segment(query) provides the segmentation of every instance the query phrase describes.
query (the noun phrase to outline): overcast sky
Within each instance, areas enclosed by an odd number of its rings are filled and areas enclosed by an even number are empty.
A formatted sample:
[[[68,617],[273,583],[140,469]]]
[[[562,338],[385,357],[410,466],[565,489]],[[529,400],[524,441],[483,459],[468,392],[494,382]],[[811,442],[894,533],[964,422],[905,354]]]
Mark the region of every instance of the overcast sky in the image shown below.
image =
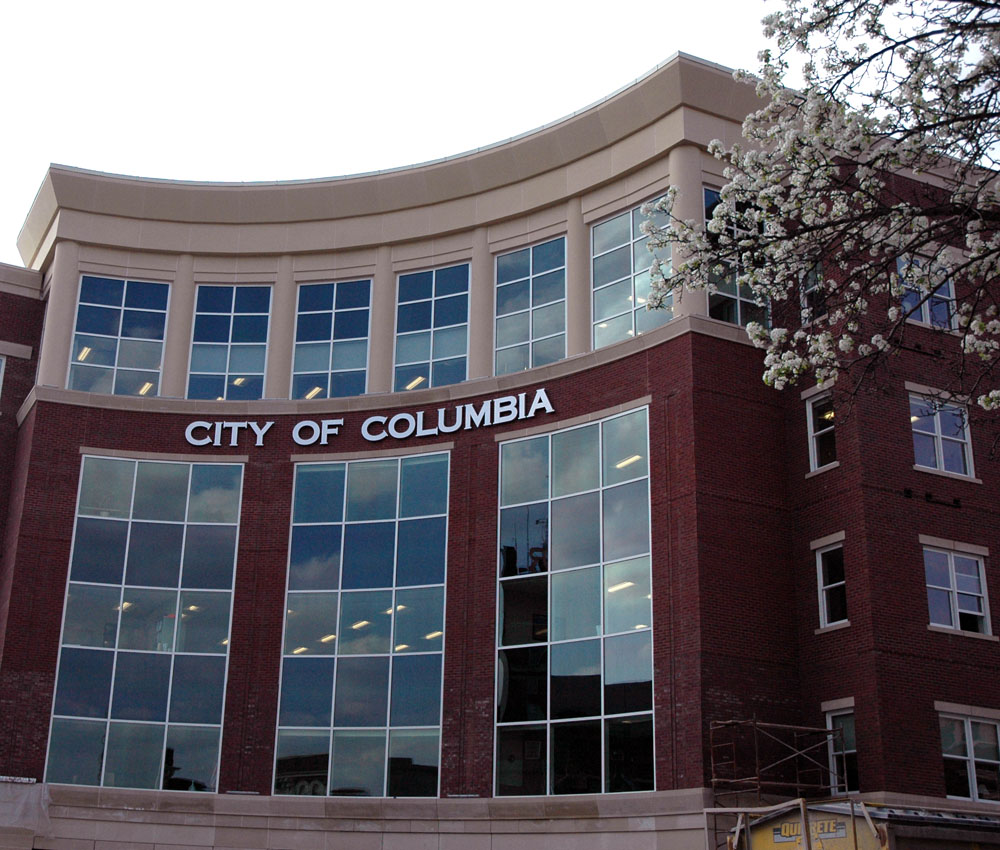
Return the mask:
[[[0,10],[4,47],[0,54],[0,102],[6,117],[0,140],[0,262],[21,265],[15,241],[49,162],[137,176],[195,180],[254,181],[336,176],[408,165],[475,149],[539,127],[587,106],[635,80],[678,50],[733,68],[757,69],[756,53],[764,46],[759,19],[778,6],[775,0],[668,0],[643,4],[513,0],[487,4],[433,0],[346,2],[179,0],[170,3],[114,2],[8,2]]]

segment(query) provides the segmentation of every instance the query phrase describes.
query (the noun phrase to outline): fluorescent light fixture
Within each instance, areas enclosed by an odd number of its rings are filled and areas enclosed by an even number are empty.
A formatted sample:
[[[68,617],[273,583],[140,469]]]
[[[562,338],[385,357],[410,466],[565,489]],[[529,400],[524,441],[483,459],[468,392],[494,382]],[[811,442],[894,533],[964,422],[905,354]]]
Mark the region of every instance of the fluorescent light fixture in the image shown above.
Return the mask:
[[[635,454],[618,462],[615,466],[616,469],[622,469],[642,459],[642,455],[638,454]]]
[[[128,610],[132,605],[134,603],[127,601],[123,601],[119,609],[119,610],[124,611]]]
[[[424,376],[417,376],[410,382],[405,386],[405,390],[411,390],[415,388],[421,384],[425,380]]]
[[[429,633],[424,636],[426,640],[433,640],[442,636],[443,632],[439,630],[437,630]]]
[[[911,423],[915,423],[915,422],[919,421],[920,417],[915,415],[911,415],[910,419]]]
[[[357,630],[365,627],[371,624],[371,622],[367,620],[359,620],[351,625],[351,629]]]
[[[242,386],[246,381],[246,377],[239,377],[234,379],[232,383],[236,386]]]
[[[190,612],[196,612],[201,610],[200,606],[195,605],[191,605],[187,606],[186,610]]]
[[[146,381],[139,390],[137,395],[144,396],[153,388],[153,383]]]
[[[327,634],[320,638],[320,642],[326,643],[330,643],[336,639],[336,634]]]
[[[608,593],[613,593],[634,586],[635,583],[631,581],[624,581],[616,584],[608,588]]]
[[[831,409],[823,414],[822,417],[823,419],[828,421],[833,419],[835,415],[835,411]]]
[[[314,386],[305,396],[305,399],[313,399],[322,392],[322,387],[318,386]]]
[[[395,651],[401,651],[410,648],[408,644],[402,643],[404,644],[399,644],[394,647]]]
[[[291,653],[297,655],[307,652],[308,648],[304,646],[296,647]]]
[[[80,351],[77,357],[77,361],[85,361],[92,351],[92,348],[89,346],[84,346]]]
[[[648,624],[639,623],[634,626],[634,629],[639,629],[648,628]]]
[[[230,643],[228,638],[224,639],[220,642],[220,645],[226,646]]]

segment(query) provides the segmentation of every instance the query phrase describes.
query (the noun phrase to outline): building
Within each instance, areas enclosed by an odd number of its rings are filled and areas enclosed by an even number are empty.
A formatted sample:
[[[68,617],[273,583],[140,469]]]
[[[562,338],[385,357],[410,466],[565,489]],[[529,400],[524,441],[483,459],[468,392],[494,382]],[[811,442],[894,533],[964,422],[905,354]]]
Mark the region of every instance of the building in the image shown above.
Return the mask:
[[[18,240],[26,268],[0,267],[0,517],[4,517],[0,590],[0,775],[23,781],[0,783],[0,846],[51,848],[144,847],[703,847],[724,770],[717,745],[748,729],[734,720],[820,730],[811,784],[912,814],[888,822],[897,848],[1000,844],[1000,652],[987,598],[1000,598],[998,498],[990,425],[966,427],[959,402],[931,410],[922,399],[944,380],[939,358],[904,360],[885,395],[859,397],[845,419],[822,391],[773,392],[760,383],[761,361],[741,327],[761,310],[739,292],[687,293],[666,311],[645,311],[648,260],[637,207],[676,184],[683,218],[700,218],[723,179],[706,143],[735,140],[756,95],[722,68],[681,54],[592,108],[525,136],[448,160],[360,177],[270,184],[202,184],[123,177],[52,166]]]

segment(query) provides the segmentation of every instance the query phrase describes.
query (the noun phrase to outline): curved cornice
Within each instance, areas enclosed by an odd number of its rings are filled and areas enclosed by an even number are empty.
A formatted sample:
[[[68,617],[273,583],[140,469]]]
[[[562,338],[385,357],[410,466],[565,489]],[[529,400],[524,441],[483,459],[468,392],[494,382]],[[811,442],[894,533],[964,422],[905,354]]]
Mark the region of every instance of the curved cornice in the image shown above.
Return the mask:
[[[753,87],[735,83],[728,69],[679,53],[641,79],[596,104],[566,118],[519,137],[455,157],[396,170],[337,178],[263,183],[206,183],[121,176],[51,165],[19,235],[18,248],[28,267],[40,268],[53,241],[52,228],[60,228],[59,215],[67,211],[122,220],[166,222],[181,225],[285,225],[390,215],[404,210],[445,204],[526,183],[620,144],[684,105],[737,125],[757,103]],[[554,202],[575,187],[552,184],[532,201],[536,206],[550,193]],[[636,164],[608,162],[606,180],[620,175]],[[651,147],[635,159],[637,164],[663,149]]]

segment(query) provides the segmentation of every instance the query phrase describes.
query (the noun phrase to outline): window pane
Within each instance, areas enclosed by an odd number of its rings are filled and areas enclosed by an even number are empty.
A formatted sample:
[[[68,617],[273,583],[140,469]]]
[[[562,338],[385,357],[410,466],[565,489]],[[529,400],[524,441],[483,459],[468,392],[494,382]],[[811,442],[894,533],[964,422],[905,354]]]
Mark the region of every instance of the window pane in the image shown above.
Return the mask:
[[[532,366],[537,367],[551,363],[561,359],[565,356],[565,335],[559,335],[532,344]]]
[[[69,389],[87,392],[107,394],[112,393],[113,383],[113,372],[109,369],[77,365],[73,365],[70,371]]]
[[[334,711],[334,726],[353,727],[385,726],[387,717],[389,657],[340,658],[337,665]]]
[[[169,521],[183,521],[185,517],[189,468],[189,464],[169,463],[138,462],[133,511],[133,518]]]
[[[605,715],[648,710],[652,707],[651,688],[652,665],[651,634],[649,630],[605,639],[604,676]]]
[[[415,726],[437,726],[441,720],[442,656],[436,653],[426,655],[398,656],[393,659],[390,725],[394,727]]]
[[[434,301],[434,327],[438,328],[467,322],[468,312],[468,295],[459,295]]]
[[[924,548],[925,575],[927,584],[947,588],[951,586],[948,555],[943,552]]]
[[[363,796],[381,796],[384,792],[384,776],[386,745],[386,733],[382,731],[335,731],[333,735],[333,759],[330,784],[330,795]]]
[[[526,312],[522,312],[498,318],[496,322],[496,346],[501,347],[510,346],[528,341],[530,337],[530,330],[529,325],[530,315]]]
[[[117,358],[118,341],[113,338],[86,335],[77,333],[74,337],[73,360],[79,363],[85,363],[89,366],[114,366]]]
[[[499,375],[511,373],[524,370],[529,368],[529,345],[523,345],[518,347],[501,350],[496,352],[496,374]]]
[[[131,585],[165,587],[177,587],[180,567],[184,526],[179,524],[151,523],[134,522],[131,529],[126,572],[126,583]]]
[[[294,526],[291,534],[288,584],[289,590],[335,590],[339,586],[342,525],[337,525]]]
[[[388,460],[360,463],[354,463],[350,465],[347,490],[347,521],[392,518],[396,517],[397,481],[398,464],[396,460]]]
[[[552,545],[551,568],[555,570],[598,562],[600,558],[600,494],[596,492],[555,500],[551,504],[551,541]]]
[[[199,656],[177,655],[174,660],[173,680],[171,684],[169,722],[219,724],[222,720],[226,660],[224,656]]]
[[[552,619],[549,639],[553,641],[600,635],[601,598],[600,577],[600,567],[582,569],[552,575]]]
[[[595,348],[600,348],[631,337],[633,333],[631,313],[597,324],[594,331],[595,337],[594,344]]]
[[[600,485],[600,469],[599,426],[595,425],[570,430],[552,435],[552,459],[553,471],[552,496],[560,496],[595,489]]]
[[[548,601],[547,582],[544,577],[538,577],[501,582],[499,591],[500,599],[500,615],[499,628],[501,645],[513,645],[547,641],[548,630]]]
[[[111,648],[115,646],[118,617],[120,591],[119,587],[109,587],[70,583],[67,598],[63,637],[63,645],[74,645]]]
[[[497,257],[497,283],[505,283],[509,281],[527,277],[530,272],[530,257],[528,248]]]
[[[293,522],[298,523],[321,522],[340,522],[343,516],[343,499],[345,475],[345,464],[304,464],[296,466],[293,514]]]
[[[526,280],[520,282],[498,287],[496,298],[497,302],[496,311],[497,316],[503,316],[513,312],[525,310],[529,307],[531,302],[530,289],[530,282]]]
[[[532,337],[536,339],[565,331],[565,304],[560,302],[536,309],[532,311]]]
[[[338,595],[334,593],[291,593],[287,594],[284,652],[298,655],[307,653],[319,655],[332,655],[336,652]]]
[[[372,592],[342,593],[340,619],[342,627],[339,639],[339,654],[368,654],[389,652],[390,644],[393,603],[391,590]]]
[[[448,475],[448,456],[444,454],[401,459],[401,481],[400,516],[405,517],[445,513],[447,509]]]
[[[565,271],[561,269],[535,278],[532,285],[532,306],[537,306],[563,299],[565,295]]]
[[[100,722],[54,718],[49,743],[48,764],[45,779],[50,783],[100,785],[103,762],[106,726],[105,722]]]
[[[170,652],[173,648],[178,593],[174,590],[137,589],[126,587],[123,594],[121,623],[118,644],[118,648],[162,652]]]
[[[124,282],[116,279],[88,276],[84,275],[81,280],[80,301],[83,302],[121,306],[123,297]]]
[[[129,518],[132,484],[135,467],[134,461],[88,457],[84,458],[78,514],[102,517]]]
[[[166,655],[151,655],[146,653],[118,652],[114,676],[114,692],[111,711],[111,718],[130,720],[161,721],[166,720],[167,698],[170,680],[170,657]]]
[[[650,791],[654,789],[653,734],[652,719],[647,716],[615,719],[606,721],[606,742],[605,761],[606,779],[605,790],[609,792]]]
[[[294,372],[298,374],[312,372],[324,372],[330,369],[330,356],[331,348],[329,343],[313,343],[311,344],[299,344],[295,345],[294,366]]]
[[[646,410],[641,410],[603,422],[603,469],[605,486],[647,475],[648,469],[646,442],[647,425]]]
[[[604,560],[613,560],[643,554],[649,551],[649,521],[648,512],[649,504],[647,480],[642,480],[604,491],[604,511],[603,518],[604,540]]]
[[[215,792],[218,772],[219,728],[169,726],[167,736],[163,786],[164,790],[179,790]]]
[[[519,649],[502,650],[498,653],[497,676],[497,719],[499,723],[539,720],[545,720],[547,711],[547,650],[545,646]]]
[[[444,386],[464,381],[466,377],[466,359],[463,357],[435,362],[432,366],[432,385],[436,387],[440,386]]]
[[[625,213],[593,227],[593,254],[599,254],[611,248],[629,241],[631,237],[629,214]]]
[[[609,565],[605,568],[605,618],[604,631],[609,634],[634,630],[634,629],[651,625],[651,607],[650,562],[648,556],[641,558]]]
[[[594,320],[598,321],[630,312],[633,306],[632,295],[632,283],[630,279],[625,279],[616,284],[605,287],[594,292]]]
[[[599,640],[589,640],[556,645],[551,647],[551,719],[597,716],[601,714],[601,645]]]
[[[821,554],[821,559],[823,575],[823,582],[825,586],[844,581],[845,577],[844,570],[843,547],[837,547],[826,551]]]
[[[443,587],[434,587],[409,590],[400,590],[396,592],[395,618],[393,642],[394,652],[417,652],[440,651],[442,647],[443,613]]]
[[[231,589],[233,582],[237,528],[233,526],[193,526],[188,526],[185,540],[182,579],[182,586],[188,588],[219,589]]]
[[[347,589],[390,587],[393,583],[395,528],[395,522],[382,522],[351,525],[346,526],[345,533],[342,576],[342,588]]]
[[[282,673],[279,719],[279,726],[312,726],[329,727],[331,722],[334,664],[334,658],[296,658],[284,658]]]
[[[932,624],[950,627],[954,625],[952,617],[950,598],[949,593],[945,591],[928,588],[928,595],[929,617]]]
[[[543,437],[511,443],[503,444],[501,452],[501,504],[506,505],[540,500],[548,497],[548,439]]]
[[[132,340],[122,340],[119,350],[118,363],[119,367],[129,367],[150,370],[159,370],[162,358],[162,344],[158,342],[144,342]]]
[[[327,310],[332,310],[334,302],[334,283],[322,283],[320,284],[305,284],[299,286],[298,295],[298,311],[305,312]]]
[[[498,796],[546,794],[546,728],[542,726],[521,726],[517,727],[502,727],[497,729],[496,783]]]
[[[439,758],[439,733],[435,730],[407,731],[405,732],[391,732],[389,748],[389,772],[387,792],[389,796],[433,797],[437,796]]]
[[[552,740],[552,767],[551,790],[553,794],[599,793],[604,785],[601,769],[602,746],[601,737],[601,721],[595,720],[586,722],[553,724],[551,728]]]
[[[445,554],[446,536],[445,532],[446,522],[445,517],[399,522],[395,585],[400,586],[408,586],[440,583],[444,581]]]
[[[128,523],[120,521],[79,518],[74,539],[71,572],[71,579],[78,581],[106,583],[120,585],[124,568],[126,543],[128,532]]]
[[[367,341],[339,341],[333,344],[332,361],[332,368],[336,370],[357,369],[365,369],[367,364]]]
[[[433,338],[433,357],[437,359],[465,355],[467,350],[467,327],[463,325],[434,331]]]
[[[177,641],[177,652],[226,653],[229,635],[230,592],[182,591],[180,601],[180,623]]]
[[[330,732],[325,731],[278,731],[276,750],[275,781],[274,790],[275,794],[326,795],[330,740]]]
[[[54,713],[60,715],[69,715],[81,717],[107,717],[110,696],[112,667],[115,653],[96,650],[63,648],[60,659]]]

